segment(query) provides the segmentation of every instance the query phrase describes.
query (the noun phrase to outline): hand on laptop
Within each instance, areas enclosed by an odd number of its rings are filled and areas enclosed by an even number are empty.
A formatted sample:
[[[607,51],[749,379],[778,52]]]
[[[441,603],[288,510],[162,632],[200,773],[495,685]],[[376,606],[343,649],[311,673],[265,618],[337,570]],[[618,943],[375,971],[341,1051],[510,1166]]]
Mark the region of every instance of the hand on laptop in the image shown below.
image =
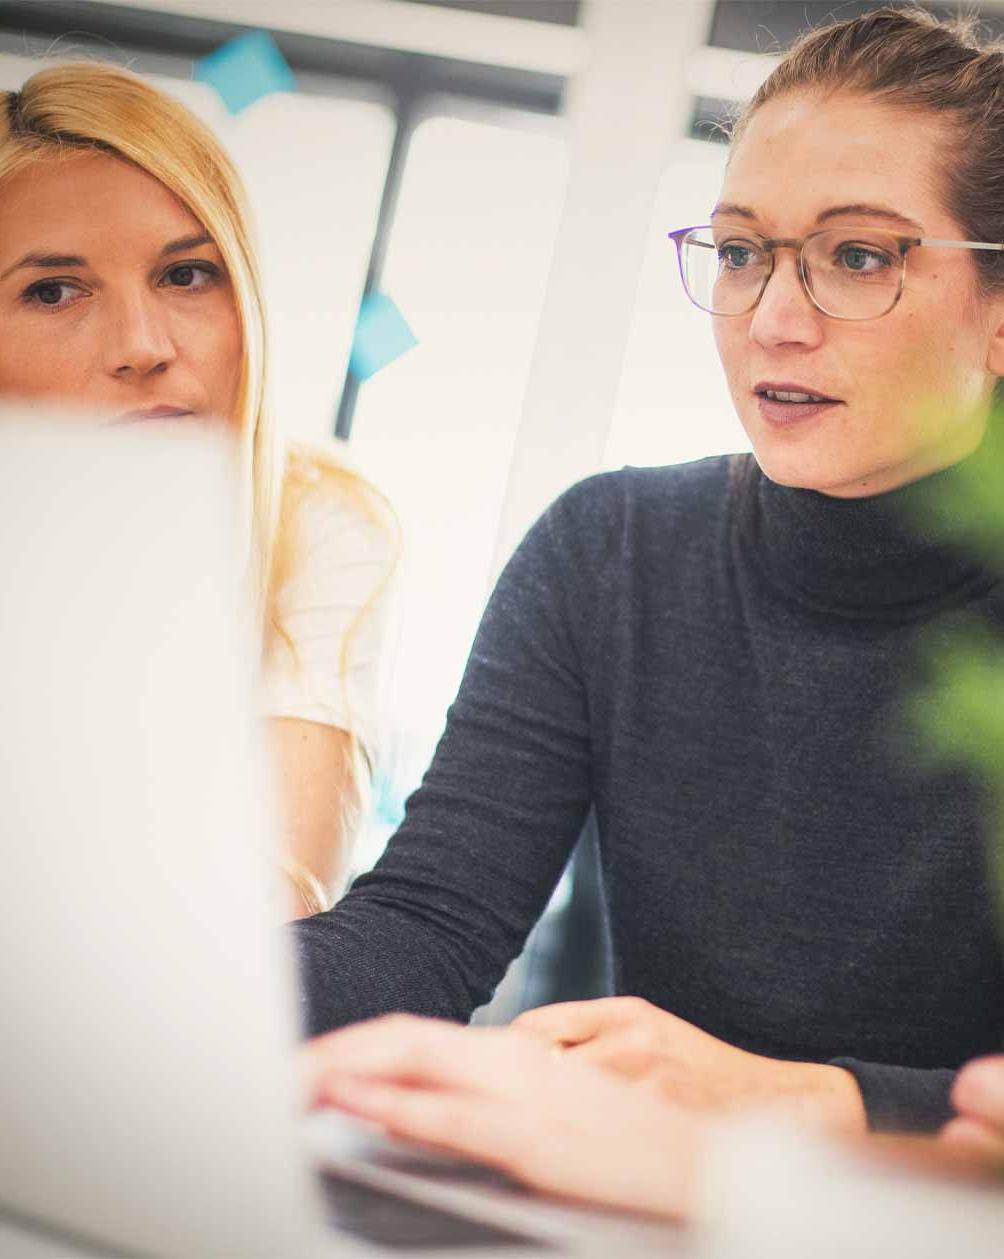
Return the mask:
[[[850,1072],[824,1064],[784,1061],[749,1053],[715,1037],[671,1013],[633,996],[546,1005],[519,1016],[512,1025],[566,1050],[570,1060],[588,1063],[635,1081],[650,1083],[668,1100],[701,1109],[727,1110],[746,1105],[780,1103],[801,1119],[848,1134],[865,1132],[866,1122],[862,1097]]]
[[[1004,1170],[1004,1054],[975,1060],[961,1070],[956,1080],[952,1100],[960,1116],[950,1122],[942,1132],[942,1140],[947,1144],[988,1162],[996,1162]]]
[[[685,1217],[692,1208],[693,1175],[704,1132],[702,1120],[640,1088],[552,1048],[536,1038],[511,1029],[466,1027],[396,1014],[313,1039],[301,1051],[313,1107],[330,1105],[375,1123],[389,1133],[489,1164],[540,1190],[562,1196],[675,1217]]]
[[[666,1099],[646,1083],[639,1087],[521,1030],[468,1027],[396,1014],[314,1039],[300,1050],[312,1106],[330,1105],[376,1124],[391,1134],[496,1167],[537,1190],[594,1203],[686,1219],[695,1210],[709,1120]],[[893,1161],[921,1173],[972,1175],[1004,1161],[1004,1058],[978,1060],[961,1071],[954,1099],[962,1117],[948,1125],[940,1140],[854,1138],[854,1147],[881,1162]]]

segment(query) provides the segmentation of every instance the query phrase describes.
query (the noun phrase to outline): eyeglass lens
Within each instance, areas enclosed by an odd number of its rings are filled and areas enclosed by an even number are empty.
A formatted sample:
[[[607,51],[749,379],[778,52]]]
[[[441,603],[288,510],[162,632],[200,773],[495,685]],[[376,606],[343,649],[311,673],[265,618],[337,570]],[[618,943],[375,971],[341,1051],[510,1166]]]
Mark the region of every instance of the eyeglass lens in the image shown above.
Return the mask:
[[[832,316],[848,319],[870,319],[884,314],[895,305],[901,287],[904,262],[896,236],[879,230],[838,228],[813,234],[806,242],[802,253],[807,285],[818,306]],[[713,314],[736,315],[750,311],[759,300],[771,271],[770,255],[760,239],[731,228],[713,227],[694,228],[681,242],[681,272],[689,296],[696,305]]]

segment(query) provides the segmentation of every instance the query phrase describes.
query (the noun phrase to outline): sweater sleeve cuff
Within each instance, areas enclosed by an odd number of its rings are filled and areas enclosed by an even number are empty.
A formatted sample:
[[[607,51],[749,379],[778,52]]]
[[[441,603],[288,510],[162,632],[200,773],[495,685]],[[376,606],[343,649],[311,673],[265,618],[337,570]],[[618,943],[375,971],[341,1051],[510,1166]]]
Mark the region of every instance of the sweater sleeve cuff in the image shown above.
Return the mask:
[[[932,1133],[937,1131],[955,1115],[949,1097],[956,1072],[948,1069],[919,1069],[864,1062],[851,1058],[836,1058],[828,1064],[847,1070],[854,1076],[862,1095],[871,1132]]]

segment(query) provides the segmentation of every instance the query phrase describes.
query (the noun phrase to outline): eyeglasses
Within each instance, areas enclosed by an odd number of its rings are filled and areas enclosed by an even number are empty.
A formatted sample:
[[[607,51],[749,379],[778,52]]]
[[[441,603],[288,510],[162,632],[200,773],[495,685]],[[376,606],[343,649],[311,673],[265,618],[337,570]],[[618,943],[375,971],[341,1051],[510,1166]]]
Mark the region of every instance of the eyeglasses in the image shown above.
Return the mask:
[[[842,320],[871,320],[885,315],[896,305],[904,289],[907,252],[918,246],[1004,251],[1004,244],[984,243],[904,236],[879,229],[852,227],[824,229],[802,238],[767,238],[748,230],[720,224],[685,228],[668,233],[676,245],[681,278],[688,297],[698,308],[717,316],[739,316],[751,311],[758,305],[774,269],[776,249],[790,248],[796,251],[798,277],[812,304],[825,315]]]

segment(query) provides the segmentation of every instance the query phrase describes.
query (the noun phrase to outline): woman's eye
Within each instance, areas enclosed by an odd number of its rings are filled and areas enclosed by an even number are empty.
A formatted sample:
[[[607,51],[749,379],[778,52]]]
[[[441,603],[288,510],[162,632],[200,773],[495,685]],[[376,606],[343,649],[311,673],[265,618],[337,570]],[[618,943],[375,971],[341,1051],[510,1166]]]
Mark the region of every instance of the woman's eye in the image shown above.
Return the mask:
[[[190,290],[201,290],[207,288],[218,278],[220,273],[218,268],[209,262],[192,262],[178,264],[170,268],[163,276],[167,286]]]
[[[720,261],[728,270],[737,270],[746,268],[757,261],[757,248],[751,244],[732,242],[718,246],[718,256]]]
[[[87,295],[85,290],[75,283],[59,279],[38,280],[23,291],[21,298],[26,305],[47,311],[57,311],[69,308],[79,297]],[[173,265],[163,276],[160,282],[161,287],[175,288],[186,291],[202,291],[214,285],[221,277],[220,269],[212,263],[205,261],[194,261]]]
[[[78,286],[62,280],[41,280],[29,286],[22,295],[22,300],[28,305],[39,307],[49,310],[65,309],[73,300],[65,297],[64,293],[82,294],[83,290]]]
[[[861,244],[845,243],[836,250],[837,263],[849,272],[860,274],[876,274],[888,268],[891,264],[891,259],[883,252]]]

